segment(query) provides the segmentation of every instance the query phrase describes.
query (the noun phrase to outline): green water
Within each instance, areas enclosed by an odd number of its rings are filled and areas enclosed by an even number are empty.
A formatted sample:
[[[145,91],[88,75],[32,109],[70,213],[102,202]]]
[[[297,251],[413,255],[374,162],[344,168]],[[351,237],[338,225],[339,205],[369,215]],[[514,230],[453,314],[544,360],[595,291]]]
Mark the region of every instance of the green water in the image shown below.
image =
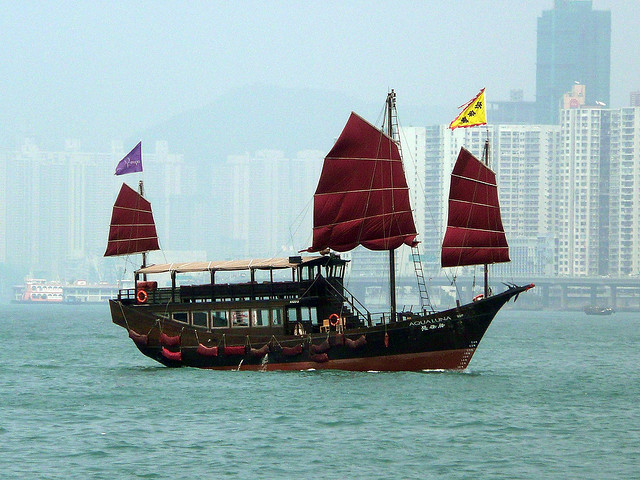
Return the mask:
[[[488,331],[467,372],[420,373],[280,372],[220,372],[165,368],[140,355],[124,330],[111,324],[106,306],[6,306],[1,307],[0,331],[5,342],[0,350],[0,469],[3,478],[88,479],[158,478],[375,479],[617,479],[640,478],[640,354],[640,314],[618,313],[609,317],[589,317],[581,313],[502,311]]]

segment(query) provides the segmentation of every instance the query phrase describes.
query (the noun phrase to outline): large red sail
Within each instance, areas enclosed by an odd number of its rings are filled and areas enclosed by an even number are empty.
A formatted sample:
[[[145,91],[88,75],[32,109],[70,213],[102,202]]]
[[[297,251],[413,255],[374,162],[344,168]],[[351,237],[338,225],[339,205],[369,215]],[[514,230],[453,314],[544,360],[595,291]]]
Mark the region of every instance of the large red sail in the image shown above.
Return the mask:
[[[104,256],[124,255],[155,250],[159,249],[158,240],[150,203],[137,192],[127,185],[123,183],[113,208],[107,248]]]
[[[452,173],[449,200],[449,212],[448,223],[442,247],[441,263],[443,267],[499,263],[510,261],[508,247],[501,219],[495,173],[464,148],[462,147]]]
[[[408,188],[398,147],[392,139],[353,112],[335,145],[325,158],[323,168],[314,197],[314,219],[313,244],[307,251],[314,252],[328,248],[342,252],[351,250],[360,244],[371,250],[393,250],[404,244],[413,245],[417,235],[409,200]]]

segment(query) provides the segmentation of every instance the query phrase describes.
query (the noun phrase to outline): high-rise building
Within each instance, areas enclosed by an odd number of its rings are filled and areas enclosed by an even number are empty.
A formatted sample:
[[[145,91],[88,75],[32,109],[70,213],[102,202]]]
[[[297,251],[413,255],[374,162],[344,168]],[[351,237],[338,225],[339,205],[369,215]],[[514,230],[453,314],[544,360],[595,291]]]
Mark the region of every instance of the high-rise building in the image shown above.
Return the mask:
[[[510,97],[509,101],[488,101],[487,106],[488,110],[487,114],[490,119],[492,124],[536,124],[536,103],[532,101],[525,101],[522,89],[515,89],[510,91]]]
[[[110,152],[90,152],[83,150],[77,140],[66,141],[63,151],[43,151],[34,141],[26,140],[17,151],[0,153],[0,186],[3,192],[0,220],[0,261],[17,281],[25,275],[35,275],[50,279],[71,280],[79,278],[95,280],[104,263],[102,256],[105,250],[112,204],[123,180],[136,189],[139,176],[131,175],[120,177],[114,176],[115,165],[127,153],[122,144],[114,143]],[[143,152],[144,174],[147,181],[146,195],[152,201],[162,245],[172,244],[167,236],[176,214],[171,209],[170,195],[177,195],[183,189],[180,176],[182,155],[169,154],[165,142],[157,142],[155,153]]]
[[[559,264],[560,274],[571,276],[589,276],[602,275],[623,276],[640,273],[640,250],[637,245],[640,240],[640,165],[640,107],[616,109],[582,106],[575,104],[561,111],[562,146],[554,175],[553,201],[555,213],[554,222],[559,241]]]
[[[609,166],[608,199],[603,196],[603,200],[608,200],[606,214],[609,221],[607,232],[608,246],[608,274],[615,276],[636,275],[640,274],[640,106],[636,107],[603,111],[603,135],[606,139],[607,153],[610,157]]]
[[[560,102],[564,93],[568,92],[574,83],[578,82],[586,86],[587,95],[585,100],[587,105],[595,105],[597,101],[609,105],[610,93],[610,64],[611,18],[610,11],[594,11],[590,0],[555,0],[553,10],[544,11],[538,19],[537,30],[536,104],[536,119],[538,124],[558,124],[559,118]]]
[[[522,274],[535,275],[554,275],[555,242],[550,232],[551,210],[549,206],[550,184],[549,166],[557,154],[560,127],[545,125],[491,125],[485,128],[458,129],[451,131],[444,125],[438,126],[404,128],[404,136],[415,141],[407,141],[403,147],[405,168],[409,184],[418,186],[418,195],[412,197],[412,206],[416,213],[416,225],[419,231],[424,264],[428,276],[438,274],[440,261],[440,247],[447,221],[448,199],[451,172],[461,145],[481,159],[486,139],[490,139],[490,165],[498,177],[502,218],[508,240],[511,246],[512,263],[505,266],[493,266],[494,271],[509,276]],[[416,165],[422,165],[419,174],[425,178],[412,180],[411,168],[407,169],[407,154],[408,150],[415,159]]]
[[[287,158],[283,152],[278,150],[263,150],[251,154],[228,156],[226,163],[226,174],[224,181],[228,183],[227,205],[223,207],[224,214],[220,227],[228,229],[231,235],[232,248],[227,252],[230,256],[255,258],[262,257],[297,255],[299,250],[311,245],[313,209],[313,196],[322,165],[323,152],[311,150],[299,152],[294,158]]]
[[[608,184],[608,158],[601,155],[602,139],[601,118],[603,109],[575,107],[561,110],[561,154],[559,158],[559,175],[553,179],[557,182],[556,195],[553,200],[557,214],[554,231],[559,235],[559,274],[570,276],[594,276],[602,273],[598,264],[603,257],[601,249],[606,249],[607,236],[605,232],[600,236],[601,228],[604,223],[601,218],[601,208],[607,205],[602,203],[601,192],[606,195],[605,191]]]

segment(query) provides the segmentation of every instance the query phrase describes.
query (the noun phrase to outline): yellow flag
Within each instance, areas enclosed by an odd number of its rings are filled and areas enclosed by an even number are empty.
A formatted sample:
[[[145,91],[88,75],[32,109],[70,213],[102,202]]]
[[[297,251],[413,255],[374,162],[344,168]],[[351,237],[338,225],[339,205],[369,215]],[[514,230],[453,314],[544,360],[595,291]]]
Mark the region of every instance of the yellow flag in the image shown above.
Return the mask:
[[[453,120],[449,126],[452,130],[459,127],[468,127],[487,124],[484,95],[485,91],[484,87],[477,95],[476,97],[461,107],[464,110]]]

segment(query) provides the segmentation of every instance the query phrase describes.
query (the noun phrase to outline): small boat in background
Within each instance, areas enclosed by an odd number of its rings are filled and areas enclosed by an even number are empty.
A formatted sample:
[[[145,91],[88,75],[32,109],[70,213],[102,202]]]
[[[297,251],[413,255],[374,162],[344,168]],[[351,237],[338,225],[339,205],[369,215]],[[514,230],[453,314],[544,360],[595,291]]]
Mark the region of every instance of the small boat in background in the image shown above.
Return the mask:
[[[616,312],[614,309],[610,307],[598,306],[585,306],[584,308],[584,312],[588,315],[610,315]]]

